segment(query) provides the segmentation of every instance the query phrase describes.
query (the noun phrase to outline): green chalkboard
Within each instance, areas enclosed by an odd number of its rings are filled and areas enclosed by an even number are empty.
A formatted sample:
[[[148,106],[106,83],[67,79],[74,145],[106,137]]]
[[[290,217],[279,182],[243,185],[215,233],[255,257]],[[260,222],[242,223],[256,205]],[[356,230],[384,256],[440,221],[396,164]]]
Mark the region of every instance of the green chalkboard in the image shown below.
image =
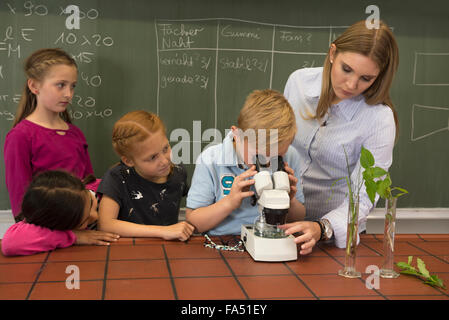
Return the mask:
[[[95,172],[99,178],[117,159],[111,147],[111,130],[115,121],[127,111],[145,109],[159,114],[165,123],[175,156],[182,158],[192,176],[194,159],[201,150],[211,143],[220,142],[229,127],[236,123],[237,116],[247,94],[254,89],[273,88],[282,91],[290,73],[299,68],[321,66],[331,41],[349,25],[368,16],[365,10],[371,1],[247,0],[220,1],[202,0],[193,1],[179,0],[152,1],[142,0],[122,1],[52,0],[5,0],[0,2],[0,135],[2,159],[5,135],[9,131],[25,79],[22,70],[23,60],[37,49],[45,47],[62,47],[75,58],[79,67],[78,84],[70,109],[74,122],[86,135]],[[394,160],[391,171],[394,184],[407,188],[411,194],[400,199],[399,207],[449,207],[448,181],[449,147],[449,4],[445,1],[377,1],[381,16],[392,28],[400,48],[400,67],[391,93],[399,114],[400,136],[394,152]],[[67,29],[64,9],[72,3],[80,8],[80,29]],[[0,167],[0,209],[8,209],[10,205],[4,181],[4,163]]]

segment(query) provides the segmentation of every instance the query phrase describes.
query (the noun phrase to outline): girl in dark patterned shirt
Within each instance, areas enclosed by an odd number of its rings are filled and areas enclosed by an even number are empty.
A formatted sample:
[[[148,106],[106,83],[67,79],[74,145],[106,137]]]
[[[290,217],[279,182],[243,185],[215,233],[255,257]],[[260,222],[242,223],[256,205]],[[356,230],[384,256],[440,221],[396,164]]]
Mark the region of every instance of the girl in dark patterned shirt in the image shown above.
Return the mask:
[[[114,124],[112,140],[114,149],[121,159],[120,163],[107,171],[97,191],[102,195],[99,207],[99,230],[107,231],[116,233],[123,237],[158,237],[168,240],[177,239],[183,241],[187,240],[193,232],[194,228],[188,222],[178,222],[179,209],[181,198],[187,195],[188,190],[186,169],[180,165],[174,165],[171,161],[171,150],[162,121],[157,115],[144,111],[134,111],[125,115]]]

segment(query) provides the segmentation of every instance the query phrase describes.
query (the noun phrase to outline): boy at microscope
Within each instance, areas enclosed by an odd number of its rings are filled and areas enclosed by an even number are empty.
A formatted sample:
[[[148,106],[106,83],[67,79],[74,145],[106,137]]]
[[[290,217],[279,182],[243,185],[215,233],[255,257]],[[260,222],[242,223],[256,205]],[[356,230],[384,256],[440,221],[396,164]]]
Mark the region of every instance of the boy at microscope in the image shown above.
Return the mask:
[[[282,94],[274,90],[254,90],[247,98],[238,118],[238,127],[232,126],[222,143],[208,148],[201,153],[197,160],[190,189],[188,193],[186,207],[186,218],[188,222],[195,226],[197,232],[202,233],[206,232],[210,235],[236,235],[241,233],[241,224],[253,224],[259,215],[257,206],[253,205],[254,191],[250,190],[254,182],[253,176],[257,173],[255,162],[256,154],[266,165],[272,157],[282,156],[285,163],[284,169],[288,173],[290,185],[290,206],[286,221],[293,221],[304,220],[305,215],[304,198],[299,176],[299,156],[291,146],[297,130],[295,116],[289,103]]]

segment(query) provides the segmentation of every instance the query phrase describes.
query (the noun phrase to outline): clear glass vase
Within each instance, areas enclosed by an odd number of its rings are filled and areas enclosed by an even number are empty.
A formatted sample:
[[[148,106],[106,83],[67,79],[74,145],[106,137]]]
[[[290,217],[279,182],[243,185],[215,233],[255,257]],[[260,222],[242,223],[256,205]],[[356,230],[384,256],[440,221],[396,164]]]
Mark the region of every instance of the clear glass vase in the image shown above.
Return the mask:
[[[397,278],[400,274],[394,270],[394,244],[395,232],[396,212],[396,208],[397,198],[391,198],[386,200],[386,209],[384,229],[383,248],[383,263],[382,267],[380,271],[380,276],[383,278]]]
[[[338,275],[349,278],[357,278],[361,277],[361,273],[357,271],[355,266],[356,264],[357,239],[358,233],[358,226],[359,204],[359,199],[357,198],[356,200],[349,203],[348,216],[347,238],[346,242],[345,265],[344,269],[338,271]]]

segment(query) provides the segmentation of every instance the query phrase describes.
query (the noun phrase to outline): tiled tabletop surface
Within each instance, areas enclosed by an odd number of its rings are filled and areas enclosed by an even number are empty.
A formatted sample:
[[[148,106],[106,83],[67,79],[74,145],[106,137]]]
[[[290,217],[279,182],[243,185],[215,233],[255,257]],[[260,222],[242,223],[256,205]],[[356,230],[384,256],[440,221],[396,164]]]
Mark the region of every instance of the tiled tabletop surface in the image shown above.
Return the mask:
[[[202,236],[193,237],[186,243],[154,239],[124,238],[108,247],[94,246],[74,246],[36,255],[20,257],[5,257],[0,254],[0,299],[151,299],[178,300],[235,299],[381,299],[428,299],[449,300],[449,290],[436,289],[411,276],[403,275],[396,279],[380,279],[379,289],[367,289],[365,281],[371,274],[365,272],[367,265],[382,265],[382,239],[380,235],[362,235],[357,254],[357,269],[362,272],[362,279],[345,279],[336,274],[344,265],[344,250],[320,243],[309,256],[300,256],[297,261],[282,263],[254,262],[247,252],[218,251],[203,246],[204,240]],[[449,286],[449,235],[396,235],[395,261],[407,261],[408,254],[423,259],[431,273],[443,279],[444,283]],[[80,283],[79,289],[67,289],[66,280],[70,281],[76,273],[67,266],[78,266]],[[234,237],[212,238],[224,244],[238,240]]]

